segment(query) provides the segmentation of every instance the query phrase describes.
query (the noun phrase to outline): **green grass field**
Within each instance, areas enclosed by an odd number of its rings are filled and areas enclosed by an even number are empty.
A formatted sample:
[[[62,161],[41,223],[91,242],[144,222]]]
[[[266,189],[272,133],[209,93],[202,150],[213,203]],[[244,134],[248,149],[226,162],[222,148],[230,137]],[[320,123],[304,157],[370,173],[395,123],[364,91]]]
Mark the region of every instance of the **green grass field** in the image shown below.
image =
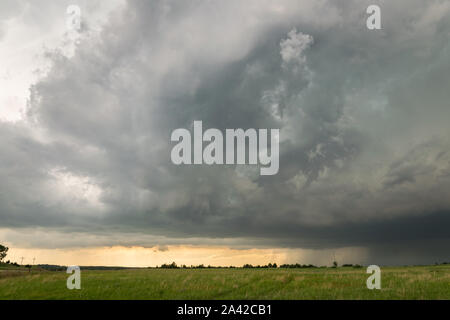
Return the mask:
[[[365,274],[366,268],[355,269],[351,268],[271,269],[135,269],[112,271],[81,271],[81,290],[69,290],[65,287],[68,274],[63,272],[43,271],[28,272],[19,268],[11,270],[0,270],[0,299],[450,299],[450,264],[439,266],[395,267],[382,267],[381,290],[370,290],[366,288],[366,280],[370,274]]]

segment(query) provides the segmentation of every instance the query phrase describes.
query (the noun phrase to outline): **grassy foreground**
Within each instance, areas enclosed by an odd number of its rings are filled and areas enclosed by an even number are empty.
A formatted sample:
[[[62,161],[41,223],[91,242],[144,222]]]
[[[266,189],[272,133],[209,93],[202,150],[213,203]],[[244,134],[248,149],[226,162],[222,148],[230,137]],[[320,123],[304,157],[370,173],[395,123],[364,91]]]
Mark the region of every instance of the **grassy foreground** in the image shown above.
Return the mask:
[[[68,274],[62,272],[40,271],[29,272],[8,270],[0,270],[0,299],[450,299],[450,265],[435,266],[403,267],[382,267],[381,282],[382,290],[367,290],[366,281],[369,275],[365,273],[366,269],[341,268],[303,269],[193,269],[135,269],[111,271],[81,271],[81,290],[69,290],[65,287]]]

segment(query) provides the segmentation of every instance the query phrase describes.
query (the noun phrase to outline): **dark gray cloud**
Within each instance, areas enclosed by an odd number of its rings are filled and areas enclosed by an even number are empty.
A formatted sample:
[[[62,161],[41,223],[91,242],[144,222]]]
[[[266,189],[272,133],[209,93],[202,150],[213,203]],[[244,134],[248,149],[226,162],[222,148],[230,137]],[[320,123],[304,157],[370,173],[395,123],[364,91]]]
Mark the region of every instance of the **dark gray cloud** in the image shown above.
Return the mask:
[[[53,65],[51,71],[32,87],[27,118],[20,124],[0,123],[1,162],[0,203],[1,228],[38,227],[75,232],[110,234],[109,244],[120,234],[147,234],[175,239],[194,237],[208,242],[212,238],[239,239],[240,243],[310,248],[363,246],[373,250],[374,258],[383,259],[383,247],[408,248],[408,257],[415,261],[443,258],[450,242],[449,225],[450,201],[447,194],[450,187],[449,118],[450,4],[440,1],[379,1],[382,9],[382,31],[368,31],[365,26],[367,1],[323,1],[314,3],[295,1],[198,2],[129,0],[126,7],[112,15],[99,37],[85,35],[74,56],[69,59],[57,51],[48,54]],[[202,120],[204,127],[227,128],[280,128],[280,172],[277,176],[258,177],[252,167],[218,166],[176,166],[170,163],[170,133],[177,128],[190,128],[194,120]],[[434,257],[424,253],[426,244],[433,247]],[[422,244],[416,253],[410,246],[418,242]]]

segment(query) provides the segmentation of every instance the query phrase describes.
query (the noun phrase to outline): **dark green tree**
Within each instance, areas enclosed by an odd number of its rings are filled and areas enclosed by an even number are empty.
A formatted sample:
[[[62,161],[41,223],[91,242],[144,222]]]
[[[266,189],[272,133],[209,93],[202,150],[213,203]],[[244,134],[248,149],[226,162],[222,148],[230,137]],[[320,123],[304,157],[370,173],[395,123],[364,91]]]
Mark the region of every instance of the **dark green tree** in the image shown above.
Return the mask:
[[[1,245],[0,246],[0,262],[6,257],[7,253],[7,252],[9,249],[8,247]]]

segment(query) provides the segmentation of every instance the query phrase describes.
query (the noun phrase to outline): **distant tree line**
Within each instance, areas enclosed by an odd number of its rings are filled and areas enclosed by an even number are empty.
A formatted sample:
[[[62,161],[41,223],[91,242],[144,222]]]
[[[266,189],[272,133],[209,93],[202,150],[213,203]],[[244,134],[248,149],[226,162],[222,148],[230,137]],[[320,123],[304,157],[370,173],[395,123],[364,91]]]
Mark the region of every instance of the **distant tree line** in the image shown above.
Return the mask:
[[[174,262],[170,263],[172,264],[162,264],[162,265],[158,267],[158,266],[155,268],[168,269],[202,269],[221,268],[236,268],[233,266],[227,267],[217,266],[213,266],[209,265],[205,266],[204,264],[196,265],[192,265],[188,266],[184,264],[179,266]]]
[[[13,262],[9,260],[4,262],[6,264],[8,264],[14,266],[19,266],[19,264],[15,262]]]
[[[204,264],[196,265],[192,265],[188,266],[184,264],[179,266],[174,262],[173,262],[169,264],[163,264],[155,268],[168,269],[202,269],[221,268],[226,269],[233,268],[237,268],[239,267],[231,266],[213,266],[209,265],[205,266]],[[250,264],[246,264],[241,267],[244,268],[276,268],[278,267],[276,263],[270,263],[266,265],[258,265],[254,266]]]
[[[276,263],[270,263],[267,265],[258,265],[254,266],[250,264],[247,264],[243,265],[243,268],[276,268],[278,267]]]
[[[300,263],[292,264],[283,264],[279,266],[275,263],[270,263],[266,265],[260,265],[244,264],[241,268],[248,269],[259,269],[282,268],[318,268],[320,267],[310,264],[298,264]],[[212,266],[210,265],[206,266],[202,264],[198,265],[192,265],[188,266],[184,265],[178,265],[174,262],[168,264],[162,264],[161,266],[157,266],[156,268],[165,269],[197,269],[220,268],[226,269],[233,268],[239,268],[234,266]],[[354,264],[345,264],[341,266],[344,267],[362,268],[362,266],[357,264],[353,265]],[[337,263],[332,266],[337,268]],[[319,268],[326,268],[326,266],[322,266]]]
[[[358,268],[362,268],[362,266],[358,264],[353,264],[355,265],[351,264],[343,264],[342,267],[349,267]]]

